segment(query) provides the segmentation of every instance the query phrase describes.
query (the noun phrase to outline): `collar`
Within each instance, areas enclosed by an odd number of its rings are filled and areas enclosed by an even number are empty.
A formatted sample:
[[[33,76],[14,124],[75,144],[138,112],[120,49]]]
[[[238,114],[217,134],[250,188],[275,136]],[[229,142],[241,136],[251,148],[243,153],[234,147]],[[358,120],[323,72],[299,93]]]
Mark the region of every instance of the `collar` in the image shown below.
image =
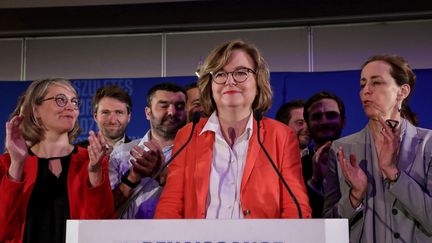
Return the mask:
[[[124,134],[122,138],[115,143],[113,147],[119,146],[120,145],[126,143],[127,138],[126,140],[126,134]]]
[[[222,134],[220,125],[217,113],[215,110],[208,119],[202,130],[199,134],[200,136],[205,132],[213,132],[216,134]],[[243,136],[244,133],[247,133],[247,140],[248,138],[249,140],[252,135],[253,129],[253,115],[252,111],[247,122],[245,132],[238,137]]]
[[[139,143],[139,145],[145,144],[143,143],[151,140],[151,129],[149,129],[143,137]],[[169,151],[172,150],[174,144],[169,144],[171,145],[168,145],[162,148],[162,151],[164,154]]]

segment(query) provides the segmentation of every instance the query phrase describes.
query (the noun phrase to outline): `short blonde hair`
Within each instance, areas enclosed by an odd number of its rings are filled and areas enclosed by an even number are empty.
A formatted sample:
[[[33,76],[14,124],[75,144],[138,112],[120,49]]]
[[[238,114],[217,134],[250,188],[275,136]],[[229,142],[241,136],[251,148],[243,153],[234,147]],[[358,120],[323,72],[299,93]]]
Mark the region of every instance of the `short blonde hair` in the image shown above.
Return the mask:
[[[210,52],[200,70],[200,77],[198,81],[198,85],[201,95],[200,101],[203,109],[203,113],[205,116],[209,116],[217,109],[212,92],[212,77],[210,72],[216,72],[222,69],[228,62],[233,50],[237,50],[239,49],[245,51],[250,56],[253,61],[257,85],[257,94],[252,104],[252,109],[262,111],[260,112],[265,112],[270,109],[272,102],[272,92],[269,77],[269,72],[267,64],[256,47],[241,40],[232,40],[221,45],[215,48]]]
[[[78,94],[75,89],[72,85],[69,80],[61,78],[52,78],[48,79],[37,80],[33,81],[27,89],[25,93],[25,97],[22,106],[22,114],[24,117],[23,121],[21,125],[23,131],[24,139],[29,142],[31,146],[36,144],[45,139],[45,134],[46,128],[36,116],[35,113],[36,107],[42,104],[43,100],[47,94],[48,90],[51,86],[56,85],[62,86],[70,90],[76,95]],[[77,137],[80,132],[80,128],[77,120],[75,123],[73,128],[68,133],[70,143]]]

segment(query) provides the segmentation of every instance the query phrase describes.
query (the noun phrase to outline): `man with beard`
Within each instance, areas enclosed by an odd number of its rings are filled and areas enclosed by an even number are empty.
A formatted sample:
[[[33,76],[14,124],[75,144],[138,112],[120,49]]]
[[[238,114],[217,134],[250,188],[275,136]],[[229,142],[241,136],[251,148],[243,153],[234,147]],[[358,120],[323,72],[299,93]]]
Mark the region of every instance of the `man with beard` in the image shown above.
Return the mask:
[[[302,157],[302,165],[303,175],[307,188],[313,218],[320,218],[322,214],[324,200],[323,195],[323,188],[324,179],[327,173],[327,168],[328,154],[332,141],[340,138],[342,130],[345,125],[345,108],[341,99],[337,96],[328,92],[323,91],[313,95],[307,101],[304,107],[304,118],[307,124],[311,138],[313,142],[313,146],[309,148],[309,155]]]
[[[310,140],[308,128],[305,120],[303,115],[305,102],[300,99],[296,100],[293,100],[281,106],[278,110],[276,114],[276,120],[280,121],[293,129],[297,136],[299,142],[299,146],[301,151],[301,158],[309,153],[308,146]]]
[[[104,86],[98,89],[92,99],[92,106],[94,119],[105,140],[107,146],[107,155],[111,152],[113,148],[120,145],[131,141],[125,133],[126,128],[130,121],[131,115],[132,103],[131,98],[127,92],[118,86],[113,85],[111,86]],[[88,147],[89,143],[88,139],[76,144],[79,146],[84,147]]]
[[[113,190],[117,214],[118,218],[133,219],[146,219],[153,218],[154,212],[165,180],[165,176],[159,176],[155,181],[150,177],[159,169],[162,164],[170,158],[174,139],[177,132],[186,122],[186,112],[185,108],[186,98],[186,93],[184,89],[176,84],[168,83],[162,83],[152,87],[147,94],[147,104],[145,108],[146,117],[150,124],[150,130],[141,138],[115,148],[110,157],[110,179]],[[139,191],[139,196],[134,194]]]

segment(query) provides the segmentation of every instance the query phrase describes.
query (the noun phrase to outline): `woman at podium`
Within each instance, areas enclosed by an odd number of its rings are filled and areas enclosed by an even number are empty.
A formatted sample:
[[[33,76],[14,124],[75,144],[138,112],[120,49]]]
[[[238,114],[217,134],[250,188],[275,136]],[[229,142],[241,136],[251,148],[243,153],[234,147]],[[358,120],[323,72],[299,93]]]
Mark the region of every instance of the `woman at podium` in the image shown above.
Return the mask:
[[[269,81],[269,72],[266,64],[256,47],[239,40],[235,40],[223,44],[211,51],[200,70],[198,85],[201,93],[201,102],[206,118],[201,119],[196,125],[189,124],[178,132],[175,140],[173,154],[191,137],[189,144],[178,155],[168,167],[167,182],[156,209],[155,218],[197,218],[220,219],[259,218],[286,218],[311,217],[311,211],[302,177],[299,146],[294,132],[283,124],[268,118],[254,117],[254,114],[266,112],[271,107],[272,93]],[[260,139],[279,172],[293,193],[293,198],[287,191],[258,141],[258,120],[260,124]]]

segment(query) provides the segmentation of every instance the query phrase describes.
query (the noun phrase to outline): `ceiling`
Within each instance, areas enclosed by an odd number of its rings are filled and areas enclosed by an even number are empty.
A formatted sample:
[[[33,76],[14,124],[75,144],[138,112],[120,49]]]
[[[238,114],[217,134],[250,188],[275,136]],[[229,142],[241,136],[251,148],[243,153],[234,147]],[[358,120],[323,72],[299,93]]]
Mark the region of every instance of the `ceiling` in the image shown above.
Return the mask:
[[[177,2],[192,1],[190,0],[74,0],[72,1],[64,0],[10,0],[8,1],[0,1],[0,8],[27,8],[50,7],[54,7],[87,6],[110,5],[135,4],[161,3],[168,2]]]
[[[229,1],[222,0],[216,1],[134,0],[77,0],[71,1],[61,0],[14,0],[12,1],[0,1],[0,37],[21,37],[44,36],[102,34],[172,32],[182,31],[213,30],[243,28],[279,27],[313,25],[406,20],[432,19],[432,1],[426,1],[412,0],[408,2],[356,0],[349,1],[309,0],[272,0],[250,1],[233,0]]]

